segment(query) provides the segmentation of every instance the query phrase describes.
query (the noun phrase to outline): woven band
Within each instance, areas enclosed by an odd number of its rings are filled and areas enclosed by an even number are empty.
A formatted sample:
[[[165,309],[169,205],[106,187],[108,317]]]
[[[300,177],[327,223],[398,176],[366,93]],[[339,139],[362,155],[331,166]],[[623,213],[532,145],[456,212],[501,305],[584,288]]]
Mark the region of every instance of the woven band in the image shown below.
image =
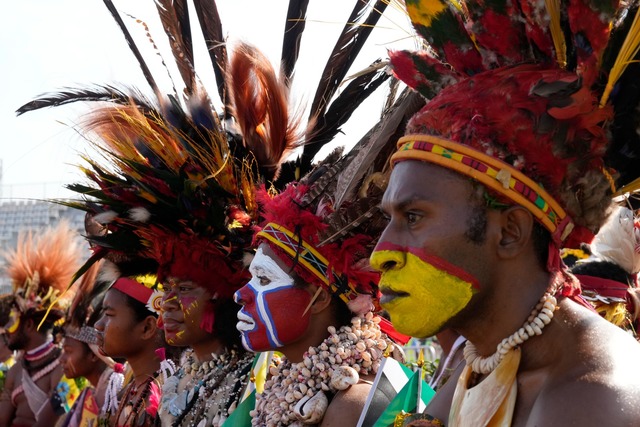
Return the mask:
[[[455,171],[470,177],[505,196],[509,199],[529,210],[546,229],[550,231],[555,242],[559,243],[565,240],[574,227],[571,219],[556,201],[540,186],[510,165],[467,146],[435,136],[427,135],[408,135],[398,140],[398,150],[391,158],[392,165],[404,160],[417,160],[432,163]]]
[[[356,298],[358,294],[354,291],[346,279],[329,267],[329,261],[310,244],[304,240],[299,238],[296,234],[284,227],[274,223],[269,223],[255,236],[262,238],[275,245],[282,250],[293,259],[297,259],[299,264],[316,277],[333,293],[335,293],[346,303]]]

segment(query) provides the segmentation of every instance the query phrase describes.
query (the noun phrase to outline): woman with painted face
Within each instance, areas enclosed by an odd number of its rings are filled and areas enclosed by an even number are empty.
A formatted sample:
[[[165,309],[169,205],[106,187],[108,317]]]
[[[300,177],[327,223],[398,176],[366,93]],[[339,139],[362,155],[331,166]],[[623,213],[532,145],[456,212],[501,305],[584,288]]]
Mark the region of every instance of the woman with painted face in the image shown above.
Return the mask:
[[[114,281],[104,297],[101,316],[95,325],[98,347],[103,354],[113,357],[126,359],[131,373],[131,379],[114,402],[113,396],[107,396],[110,402],[105,405],[109,418],[101,422],[118,427],[159,425],[157,414],[161,385],[161,361],[156,351],[163,345],[161,333],[157,326],[159,305],[162,293],[158,289],[159,285],[155,276],[144,276],[121,277]]]
[[[333,203],[337,180],[336,171],[346,166],[346,159],[335,162],[332,155],[325,162],[332,167],[321,166],[298,184],[289,186],[274,198],[264,190],[258,193],[265,221],[255,238],[258,247],[250,267],[251,281],[236,293],[235,299],[243,308],[239,311],[237,328],[241,332],[243,345],[253,352],[275,350],[285,355],[281,358],[274,357],[263,393],[258,396],[252,422],[254,426],[318,425],[327,426],[356,426],[384,354],[392,354],[401,359],[401,351],[380,328],[388,323],[374,314],[378,275],[369,268],[367,261],[381,223],[366,213],[377,205],[382,189],[366,184],[361,190],[362,197],[337,205]],[[377,396],[372,413],[380,414],[388,404],[388,400]],[[347,210],[356,215],[345,216]]]

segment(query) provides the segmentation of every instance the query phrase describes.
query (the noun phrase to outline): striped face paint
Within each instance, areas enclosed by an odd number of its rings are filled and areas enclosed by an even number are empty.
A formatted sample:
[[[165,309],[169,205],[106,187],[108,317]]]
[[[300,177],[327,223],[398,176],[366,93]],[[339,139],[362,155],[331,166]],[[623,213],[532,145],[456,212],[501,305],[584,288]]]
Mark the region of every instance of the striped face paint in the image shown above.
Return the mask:
[[[370,258],[371,266],[376,269],[382,271],[379,287],[382,294],[381,305],[389,314],[394,327],[402,333],[420,338],[432,336],[442,330],[446,322],[460,312],[469,302],[477,287],[477,280],[465,271],[441,258],[415,247],[402,247],[385,242],[378,245]]]
[[[252,276],[251,281],[235,293],[234,300],[243,306],[238,313],[237,328],[241,334],[244,347],[250,351],[259,352],[279,348],[300,338],[307,329],[311,313],[305,311],[311,301],[311,295],[306,290],[294,287],[294,279],[280,268],[274,259],[264,254],[262,248],[258,248],[249,269]]]

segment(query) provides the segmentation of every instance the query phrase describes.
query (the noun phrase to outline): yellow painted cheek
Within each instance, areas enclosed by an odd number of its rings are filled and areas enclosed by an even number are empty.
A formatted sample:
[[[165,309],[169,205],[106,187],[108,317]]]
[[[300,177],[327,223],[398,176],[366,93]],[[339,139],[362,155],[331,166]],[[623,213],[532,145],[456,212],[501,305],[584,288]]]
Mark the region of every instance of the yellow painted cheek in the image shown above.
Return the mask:
[[[383,306],[389,313],[394,326],[401,332],[416,337],[426,337],[434,335],[442,329],[445,323],[463,309],[469,302],[473,294],[473,289],[471,284],[433,266],[424,262],[414,255],[407,254],[407,262],[402,269],[389,271],[382,275],[381,283],[386,285],[397,291],[406,292],[409,296],[398,298]]]

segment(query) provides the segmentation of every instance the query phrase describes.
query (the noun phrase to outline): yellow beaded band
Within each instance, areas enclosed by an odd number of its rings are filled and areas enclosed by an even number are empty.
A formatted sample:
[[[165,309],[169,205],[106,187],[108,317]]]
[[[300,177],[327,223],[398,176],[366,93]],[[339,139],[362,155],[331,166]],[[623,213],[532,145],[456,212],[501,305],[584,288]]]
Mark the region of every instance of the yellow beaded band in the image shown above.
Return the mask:
[[[506,163],[462,144],[456,143],[436,136],[426,135],[408,135],[398,140],[398,150],[391,158],[392,164],[405,160],[416,160],[429,162],[450,169],[468,176],[505,196],[514,202],[528,209],[552,234],[555,241],[560,242],[566,239],[574,227],[570,218],[558,203],[545,190],[522,173]]]
[[[286,228],[278,224],[272,223],[268,223],[256,236],[264,239],[277,246],[293,259],[297,259],[299,263],[316,277],[333,293],[336,293],[346,303],[358,296],[346,279],[329,268],[329,261],[310,244]],[[332,275],[333,280],[329,280]]]

